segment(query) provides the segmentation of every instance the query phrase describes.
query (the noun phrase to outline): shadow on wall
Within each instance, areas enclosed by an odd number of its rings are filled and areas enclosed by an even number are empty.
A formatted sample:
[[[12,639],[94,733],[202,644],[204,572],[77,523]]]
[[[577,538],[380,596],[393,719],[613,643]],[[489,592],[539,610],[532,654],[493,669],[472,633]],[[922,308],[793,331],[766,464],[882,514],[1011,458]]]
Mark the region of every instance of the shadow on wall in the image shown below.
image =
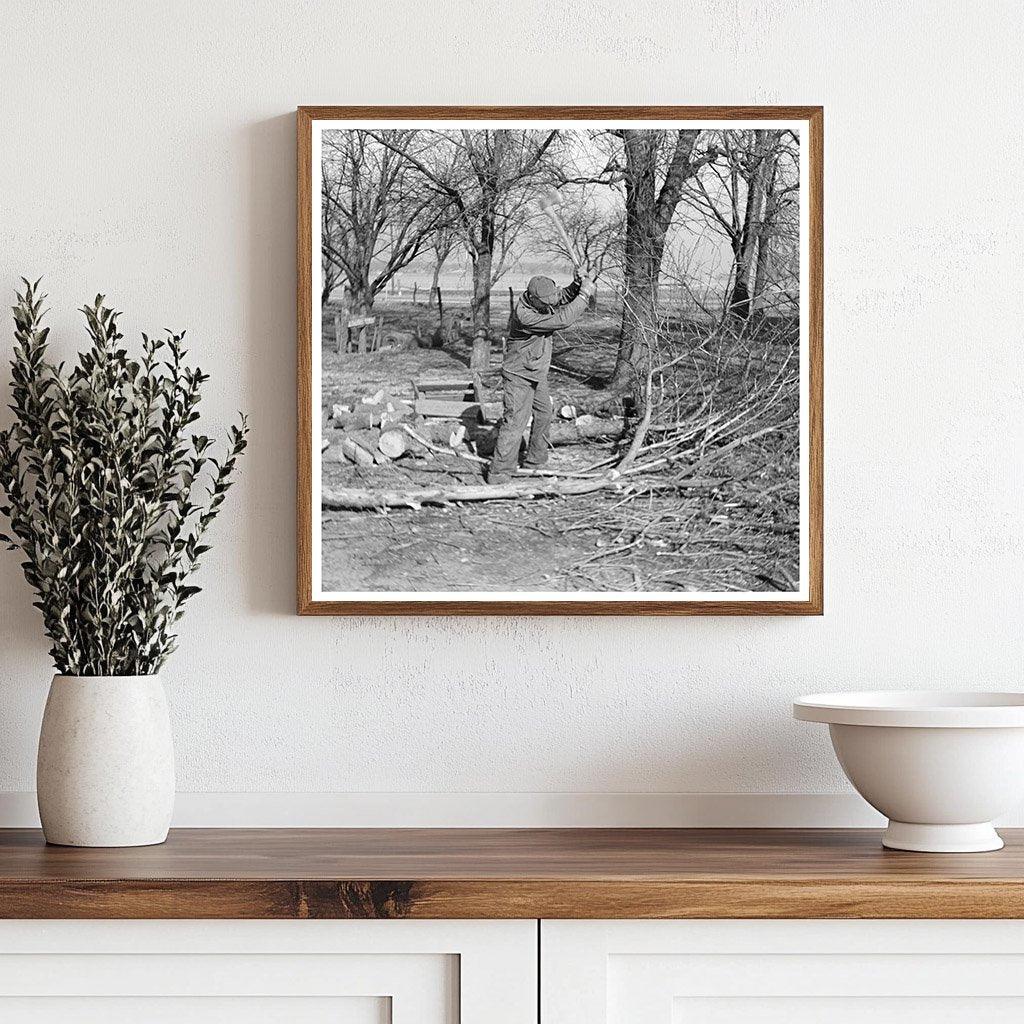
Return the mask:
[[[0,609],[4,610],[0,618],[0,650],[5,665],[42,660],[49,667],[48,649],[50,645],[44,634],[41,614],[33,605],[36,596],[24,579],[20,566],[25,557],[20,552],[8,552],[5,545],[0,551]]]
[[[295,400],[296,326],[295,313],[296,267],[295,255],[296,221],[295,114],[288,114],[249,125],[245,130],[245,166],[248,268],[244,306],[249,413],[252,432],[243,470],[247,477],[251,506],[239,513],[247,531],[246,543],[250,565],[247,580],[249,610],[262,614],[295,614],[295,469],[296,427]]]

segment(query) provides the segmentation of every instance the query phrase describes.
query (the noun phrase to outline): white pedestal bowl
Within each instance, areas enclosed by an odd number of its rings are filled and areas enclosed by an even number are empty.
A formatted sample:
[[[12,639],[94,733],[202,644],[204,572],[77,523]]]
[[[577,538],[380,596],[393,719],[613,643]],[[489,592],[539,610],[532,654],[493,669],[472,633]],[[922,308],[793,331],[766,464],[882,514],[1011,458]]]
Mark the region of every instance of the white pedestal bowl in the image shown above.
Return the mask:
[[[991,821],[1024,800],[1024,693],[1000,692],[877,691],[807,695],[794,702],[795,719],[828,724],[833,747],[846,776],[863,798],[890,820],[882,839],[883,846],[894,849],[946,853],[993,851],[1004,846]]]

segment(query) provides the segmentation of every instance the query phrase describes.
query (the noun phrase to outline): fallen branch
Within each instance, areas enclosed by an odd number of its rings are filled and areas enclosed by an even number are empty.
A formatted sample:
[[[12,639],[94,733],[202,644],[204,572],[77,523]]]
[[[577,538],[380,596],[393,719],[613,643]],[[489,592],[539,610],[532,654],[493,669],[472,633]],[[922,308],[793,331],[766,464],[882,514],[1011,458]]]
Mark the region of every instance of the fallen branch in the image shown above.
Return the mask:
[[[514,471],[515,475],[522,477],[593,479],[597,479],[605,475],[604,473],[540,469],[533,469],[521,467]]]
[[[329,509],[360,509],[369,510],[387,507],[404,507],[416,509],[424,505],[446,505],[451,503],[509,499],[527,499],[579,495],[590,493],[603,489],[621,486],[620,475],[614,470],[598,478],[581,480],[539,480],[535,482],[515,482],[499,485],[468,485],[407,490],[383,490],[336,488],[323,488],[321,492],[322,507]]]

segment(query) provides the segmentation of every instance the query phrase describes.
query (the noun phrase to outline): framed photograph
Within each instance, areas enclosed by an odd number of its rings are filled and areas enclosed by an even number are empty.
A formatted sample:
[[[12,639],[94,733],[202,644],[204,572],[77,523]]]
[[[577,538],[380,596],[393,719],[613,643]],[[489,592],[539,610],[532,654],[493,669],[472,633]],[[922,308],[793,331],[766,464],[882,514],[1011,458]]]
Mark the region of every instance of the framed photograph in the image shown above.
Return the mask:
[[[356,615],[822,614],[822,109],[818,107],[303,107],[298,110],[298,609],[301,614]]]

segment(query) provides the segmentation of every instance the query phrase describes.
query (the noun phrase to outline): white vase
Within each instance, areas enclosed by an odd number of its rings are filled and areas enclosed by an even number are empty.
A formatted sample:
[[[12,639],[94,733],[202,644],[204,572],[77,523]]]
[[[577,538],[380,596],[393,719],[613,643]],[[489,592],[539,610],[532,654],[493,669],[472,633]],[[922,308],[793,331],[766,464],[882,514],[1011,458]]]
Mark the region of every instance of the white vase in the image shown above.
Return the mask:
[[[37,759],[37,799],[45,838],[49,843],[72,846],[111,847],[155,845],[166,839],[173,809],[175,785],[172,737],[163,687],[158,675],[81,677],[58,675],[53,678],[43,717]]]

